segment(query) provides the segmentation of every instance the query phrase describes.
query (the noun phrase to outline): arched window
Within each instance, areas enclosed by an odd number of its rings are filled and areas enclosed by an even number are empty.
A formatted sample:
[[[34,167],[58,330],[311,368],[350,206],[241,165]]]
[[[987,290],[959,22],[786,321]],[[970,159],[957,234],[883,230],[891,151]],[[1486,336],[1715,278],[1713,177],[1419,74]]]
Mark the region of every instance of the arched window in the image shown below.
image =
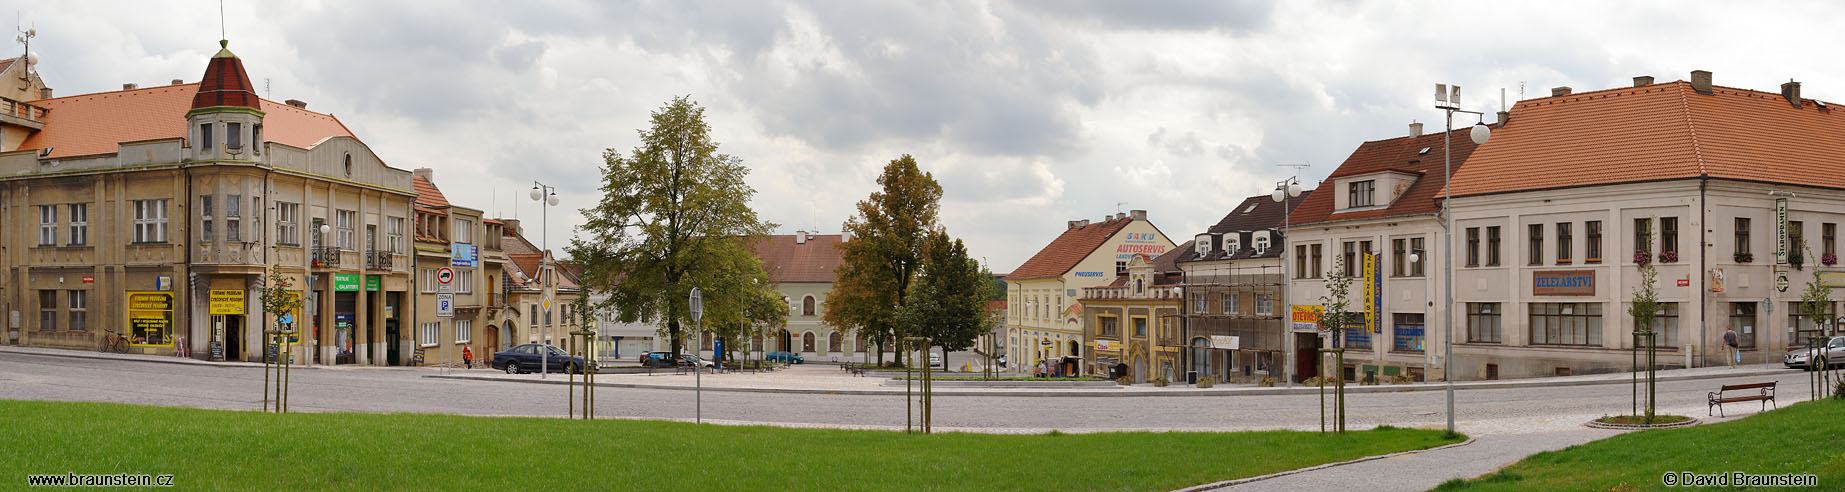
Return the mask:
[[[1254,240],[1256,254],[1264,254],[1269,246],[1269,239],[1264,236],[1259,236]]]
[[[855,336],[854,338],[856,342],[856,352],[861,353],[868,352],[867,339],[862,336]]]
[[[811,332],[805,332],[802,337],[802,352],[815,352],[815,335]]]
[[[764,340],[762,335],[757,334],[752,336],[752,351],[763,351],[763,344]]]
[[[811,316],[815,315],[816,309],[816,302],[814,296],[804,296],[802,307],[802,315],[807,316]]]
[[[836,353],[843,351],[843,335],[837,331],[833,331],[829,336],[828,342],[829,352]]]
[[[1135,279],[1135,295],[1144,294],[1144,280],[1140,279]]]
[[[1077,340],[1072,340],[1068,342],[1069,346],[1069,351],[1068,355],[1073,357],[1080,356],[1080,344]]]
[[[705,333],[701,334],[700,343],[700,350],[712,350],[712,338],[710,332]]]

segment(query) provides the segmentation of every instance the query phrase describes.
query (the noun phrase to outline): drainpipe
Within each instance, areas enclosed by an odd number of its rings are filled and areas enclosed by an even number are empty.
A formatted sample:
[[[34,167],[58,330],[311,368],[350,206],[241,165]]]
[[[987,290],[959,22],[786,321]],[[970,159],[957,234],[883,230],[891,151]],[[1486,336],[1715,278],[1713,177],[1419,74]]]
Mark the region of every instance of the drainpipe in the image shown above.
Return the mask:
[[[1691,364],[1687,364],[1687,368],[1696,365],[1702,365],[1709,327],[1708,318],[1708,300],[1709,288],[1707,284],[1709,277],[1707,271],[1710,252],[1708,248],[1709,236],[1707,231],[1713,230],[1707,222],[1707,188],[1709,180],[1708,175],[1700,176],[1699,185],[1698,211],[1700,215],[1699,267],[1696,275],[1702,278],[1697,282],[1699,292],[1698,315],[1701,321],[1699,324],[1698,353]],[[1692,348],[1683,347],[1689,357]]]

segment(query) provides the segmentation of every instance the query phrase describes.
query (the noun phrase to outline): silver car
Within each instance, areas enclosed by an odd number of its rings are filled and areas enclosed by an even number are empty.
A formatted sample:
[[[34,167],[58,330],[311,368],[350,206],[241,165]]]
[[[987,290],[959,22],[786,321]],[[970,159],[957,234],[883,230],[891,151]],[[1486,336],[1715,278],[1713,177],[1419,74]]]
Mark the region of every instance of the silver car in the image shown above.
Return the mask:
[[[1827,368],[1845,366],[1845,337],[1832,337],[1825,346],[1823,352],[1813,349],[1803,348],[1792,351],[1784,356],[1784,365],[1789,368],[1808,369],[1812,367],[1812,359],[1819,353],[1824,360]]]

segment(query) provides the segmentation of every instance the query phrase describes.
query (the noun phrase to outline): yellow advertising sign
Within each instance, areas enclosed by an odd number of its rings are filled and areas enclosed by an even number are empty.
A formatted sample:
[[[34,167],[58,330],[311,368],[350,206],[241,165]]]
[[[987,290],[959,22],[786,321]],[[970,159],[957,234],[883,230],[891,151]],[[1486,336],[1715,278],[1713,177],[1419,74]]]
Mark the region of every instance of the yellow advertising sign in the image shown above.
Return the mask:
[[[216,315],[245,315],[245,290],[209,290],[209,314]]]
[[[1379,286],[1377,281],[1376,255],[1366,252],[1362,257],[1362,265],[1363,299],[1366,330],[1374,333],[1381,332],[1379,308]]]
[[[1839,271],[1823,270],[1816,272],[1819,283],[1822,287],[1833,288],[1845,287],[1845,271]]]
[[[171,346],[173,342],[172,337],[172,294],[168,292],[127,292],[126,317],[129,321],[129,337],[132,345],[141,346]]]
[[[1319,328],[1319,323],[1324,311],[1324,307],[1319,305],[1291,305],[1291,328],[1295,331],[1317,331]]]

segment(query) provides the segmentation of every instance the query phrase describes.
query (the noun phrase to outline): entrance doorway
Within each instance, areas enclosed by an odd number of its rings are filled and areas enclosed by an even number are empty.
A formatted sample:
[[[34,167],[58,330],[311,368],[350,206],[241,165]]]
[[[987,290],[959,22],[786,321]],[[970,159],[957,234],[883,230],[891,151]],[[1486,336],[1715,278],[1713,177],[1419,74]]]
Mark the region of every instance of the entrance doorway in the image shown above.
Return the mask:
[[[399,326],[399,321],[395,318],[388,318],[385,320],[386,354],[386,361],[388,366],[396,366],[401,365]]]
[[[225,359],[232,361],[244,361],[243,315],[238,315],[224,315]]]
[[[499,328],[490,324],[485,327],[483,351],[485,356],[490,359],[492,354],[500,351],[499,344]]]
[[[1309,378],[1319,376],[1318,365],[1321,338],[1315,333],[1295,333],[1296,357],[1295,383],[1302,382]]]

